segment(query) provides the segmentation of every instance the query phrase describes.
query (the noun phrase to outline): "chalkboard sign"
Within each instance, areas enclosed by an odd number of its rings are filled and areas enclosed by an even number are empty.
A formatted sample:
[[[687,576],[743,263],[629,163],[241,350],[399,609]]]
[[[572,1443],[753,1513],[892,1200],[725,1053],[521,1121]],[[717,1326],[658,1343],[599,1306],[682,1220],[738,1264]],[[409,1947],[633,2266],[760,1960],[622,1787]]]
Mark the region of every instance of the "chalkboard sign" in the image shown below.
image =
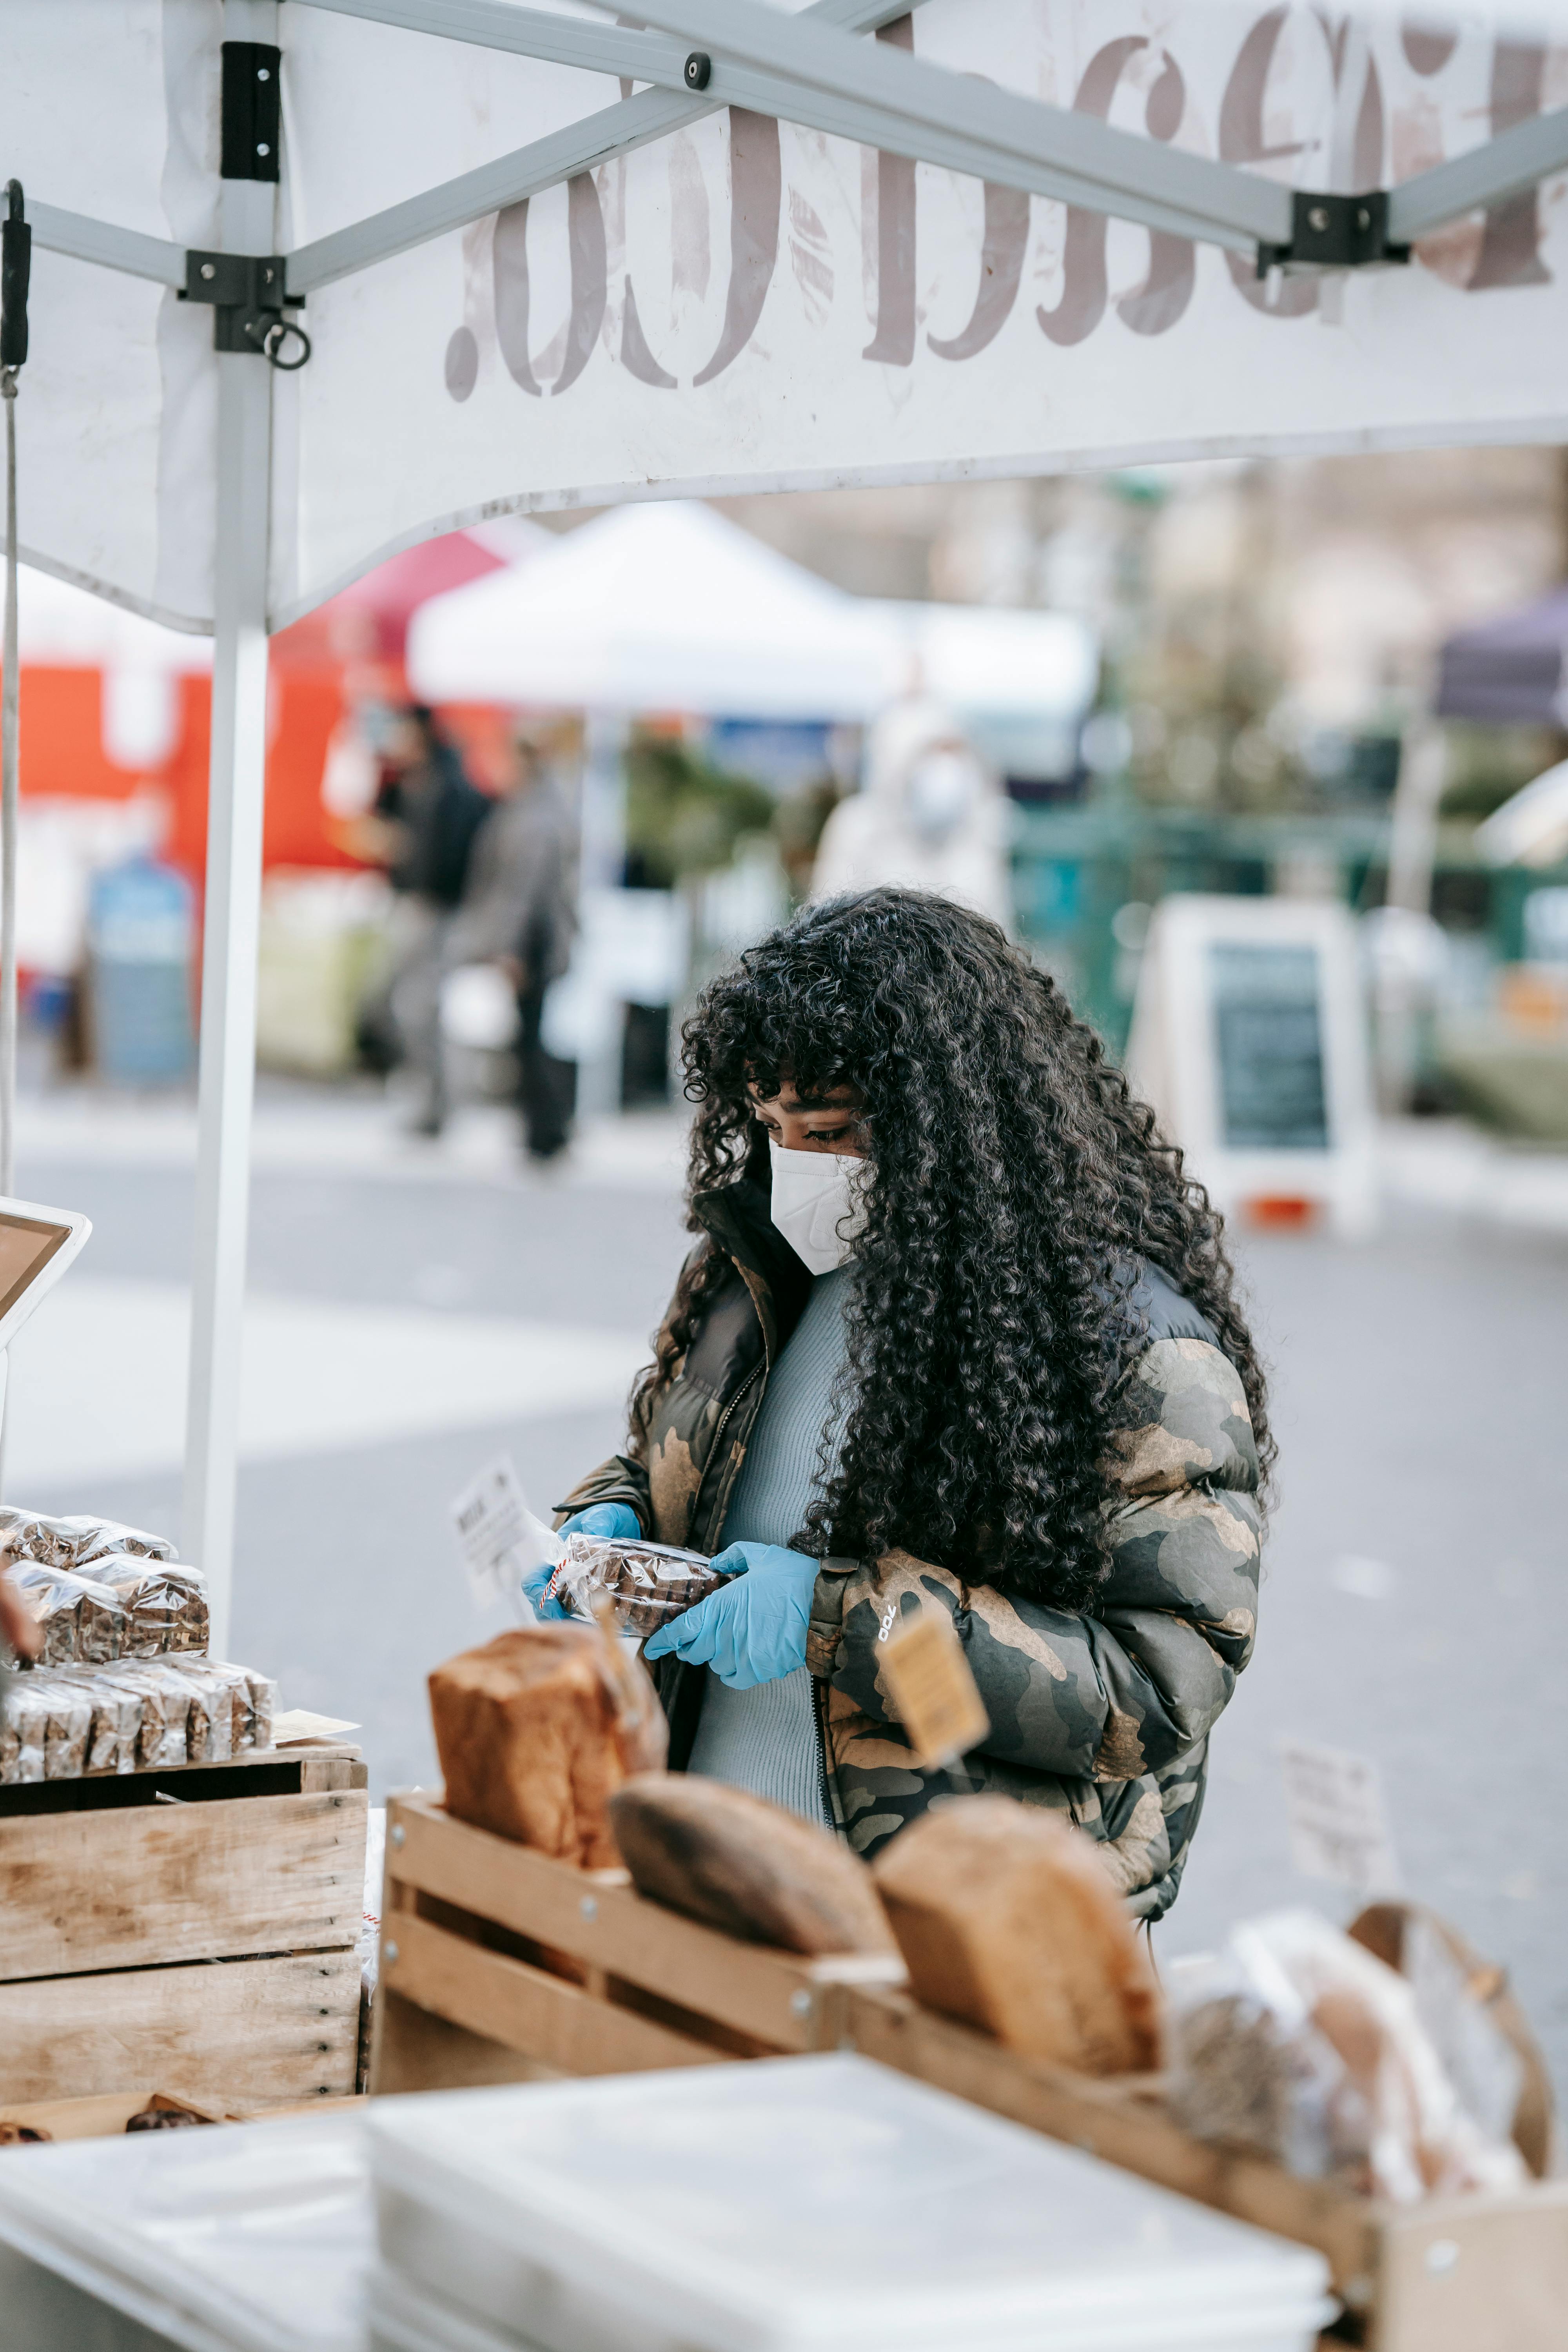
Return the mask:
[[[1187,1166],[1224,1210],[1277,1213],[1281,1203],[1318,1205],[1345,1235],[1365,1234],[1375,1222],[1377,1192],[1373,1124],[1358,947],[1353,919],[1342,905],[1325,901],[1175,894],[1156,908],[1139,975],[1127,1069],[1134,1091],[1154,1108],[1163,1134],[1184,1150]]]
[[[1330,1139],[1321,1024],[1319,952],[1313,944],[1269,945],[1215,941],[1208,949],[1222,1141],[1227,1150],[1329,1150]]]

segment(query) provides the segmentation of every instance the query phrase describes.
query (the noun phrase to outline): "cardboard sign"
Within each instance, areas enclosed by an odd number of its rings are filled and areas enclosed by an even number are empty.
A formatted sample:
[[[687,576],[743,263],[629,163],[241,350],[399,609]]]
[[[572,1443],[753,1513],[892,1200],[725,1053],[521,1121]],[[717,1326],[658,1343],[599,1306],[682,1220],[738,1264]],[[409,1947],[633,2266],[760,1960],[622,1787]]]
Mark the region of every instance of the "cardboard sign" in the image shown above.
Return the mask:
[[[980,1745],[990,1731],[989,1719],[952,1622],[941,1606],[926,1606],[899,1618],[888,1634],[881,1667],[899,1716],[917,1760],[925,1769],[944,1768]]]
[[[530,1511],[515,1465],[509,1454],[494,1459],[451,1504],[451,1515],[475,1601],[481,1608],[504,1599],[525,1615],[530,1613],[519,1590],[523,1576],[542,1565],[553,1565],[560,1558],[562,1541]]]
[[[1372,1759],[1293,1741],[1281,1747],[1293,1865],[1305,1874],[1347,1886],[1363,1897],[1391,1895],[1400,1889],[1400,1873],[1388,1822],[1379,1769]]]

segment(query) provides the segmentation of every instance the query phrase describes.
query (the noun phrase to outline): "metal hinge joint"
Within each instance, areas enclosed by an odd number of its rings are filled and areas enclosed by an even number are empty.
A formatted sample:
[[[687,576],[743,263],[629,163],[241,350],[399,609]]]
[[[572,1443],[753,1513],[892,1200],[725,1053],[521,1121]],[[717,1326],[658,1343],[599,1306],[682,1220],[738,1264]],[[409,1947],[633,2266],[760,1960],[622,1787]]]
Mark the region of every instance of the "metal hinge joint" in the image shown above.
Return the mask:
[[[1350,269],[1409,263],[1411,246],[1391,242],[1388,234],[1389,191],[1373,190],[1352,195],[1293,191],[1291,236],[1287,244],[1260,243],[1258,252],[1258,276],[1264,277],[1272,269]]]
[[[303,307],[304,297],[286,291],[286,260],[282,255],[255,256],[193,249],[186,253],[186,281],[179,299],[212,305],[215,309],[214,348],[219,352],[259,354],[284,372],[294,372],[309,359],[310,347],[303,330],[284,313]],[[299,357],[281,356],[292,343],[298,350]]]

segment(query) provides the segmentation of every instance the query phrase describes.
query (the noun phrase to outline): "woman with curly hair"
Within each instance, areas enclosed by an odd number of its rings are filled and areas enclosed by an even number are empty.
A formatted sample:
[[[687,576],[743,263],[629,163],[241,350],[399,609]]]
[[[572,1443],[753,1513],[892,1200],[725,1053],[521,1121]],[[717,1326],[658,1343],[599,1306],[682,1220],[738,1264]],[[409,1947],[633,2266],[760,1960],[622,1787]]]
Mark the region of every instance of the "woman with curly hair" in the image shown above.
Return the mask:
[[[671,1765],[732,1781],[835,1826],[868,1857],[921,1813],[946,1780],[916,1765],[879,1671],[879,1650],[901,1611],[934,1604],[951,1613],[991,1720],[965,1770],[973,1784],[1063,1811],[1095,1840],[1136,1915],[1157,1918],[1173,1899],[1204,1794],[1207,1737],[1251,1651],[1258,1581],[1259,1465],[1270,1461],[1262,1374],[1238,1306],[1215,1213],[1058,990],[988,921],[932,896],[888,888],[810,908],[710,985],[683,1034],[688,1092],[696,1101],[687,1211],[697,1240],[633,1402],[627,1449],[582,1482],[562,1508],[591,1531],[711,1551],[731,1581],[647,1644],[671,1727]]]

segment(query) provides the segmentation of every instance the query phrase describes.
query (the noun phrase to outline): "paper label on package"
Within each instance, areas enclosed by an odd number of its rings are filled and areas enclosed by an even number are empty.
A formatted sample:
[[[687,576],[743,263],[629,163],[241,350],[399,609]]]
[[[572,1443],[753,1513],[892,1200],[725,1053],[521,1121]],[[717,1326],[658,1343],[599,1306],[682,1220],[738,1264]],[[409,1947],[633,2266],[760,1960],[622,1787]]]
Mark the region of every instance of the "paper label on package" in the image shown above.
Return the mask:
[[[553,1564],[561,1558],[561,1539],[541,1523],[529,1508],[517,1469],[510,1454],[494,1459],[451,1504],[451,1516],[475,1600],[481,1607],[504,1600],[528,1613],[520,1589],[522,1577],[541,1566]]]
[[[959,1638],[947,1612],[937,1606],[927,1606],[900,1617],[889,1630],[880,1663],[881,1671],[910,1746],[923,1769],[945,1767],[978,1746],[989,1733],[990,1722]]]
[[[1304,1874],[1342,1885],[1364,1896],[1397,1892],[1401,1883],[1378,1765],[1369,1757],[1290,1741],[1281,1748],[1292,1863]]]

